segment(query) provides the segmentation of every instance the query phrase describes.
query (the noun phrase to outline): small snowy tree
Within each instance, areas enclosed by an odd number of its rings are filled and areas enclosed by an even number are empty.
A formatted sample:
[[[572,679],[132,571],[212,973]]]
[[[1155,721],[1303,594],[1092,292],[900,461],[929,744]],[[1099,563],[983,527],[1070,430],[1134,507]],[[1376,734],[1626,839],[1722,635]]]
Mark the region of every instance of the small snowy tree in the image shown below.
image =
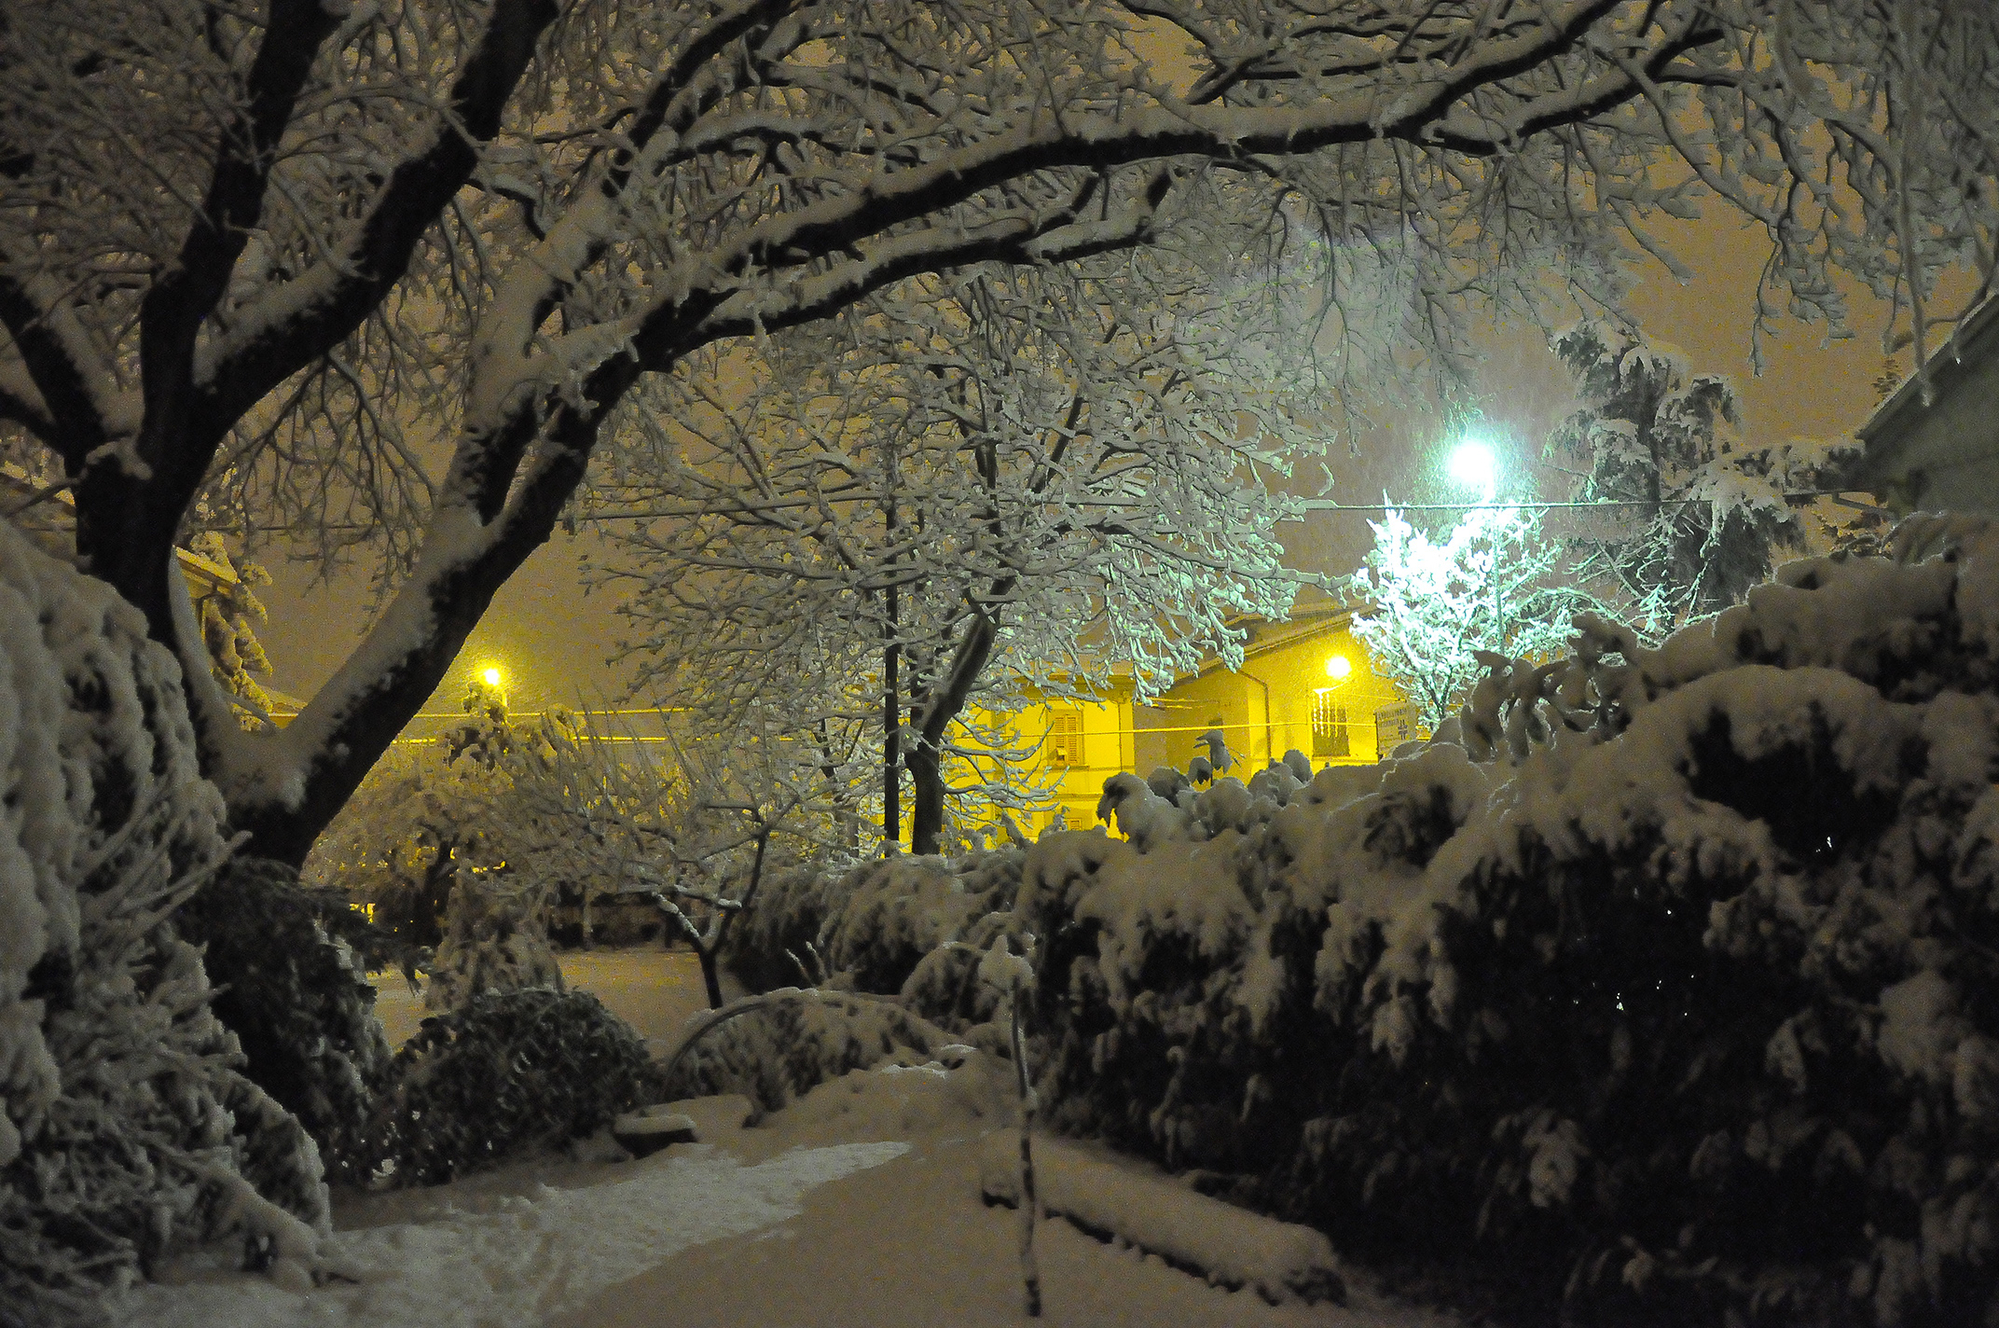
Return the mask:
[[[609,732],[584,720],[549,716],[511,770],[512,785],[500,844],[513,868],[547,880],[575,880],[583,891],[586,945],[592,889],[647,893],[661,909],[671,930],[694,948],[712,1006],[722,1004],[717,958],[736,920],[752,906],[767,872],[805,856],[823,858],[834,851],[838,808],[824,797],[821,774],[784,739],[743,725],[715,729],[685,715],[666,715],[668,731],[648,753],[626,733]]]
[[[611,514],[655,515],[643,527],[614,526],[631,551],[629,612],[644,632],[645,670],[670,695],[772,696],[771,675],[826,680],[791,692],[803,705],[777,715],[795,732],[880,716],[885,840],[898,837],[903,768],[913,788],[912,847],[938,852],[948,806],[967,793],[1007,806],[1027,801],[1009,786],[1012,756],[970,725],[972,707],[1011,712],[1033,697],[1086,695],[1108,684],[1112,659],[1130,666],[1141,693],[1193,667],[1204,644],[1233,649],[1232,614],[1283,615],[1297,578],[1282,567],[1274,528],[1297,509],[1272,489],[1319,445],[1293,421],[1271,371],[1288,339],[1257,288],[1163,248],[1058,273],[991,269],[915,283],[861,303],[824,328],[773,337],[742,357],[758,386],[737,403],[707,392],[668,414],[650,455],[622,481]]]
[[[1417,706],[1421,723],[1432,731],[1455,711],[1483,670],[1477,652],[1522,656],[1544,655],[1561,649],[1567,642],[1571,617],[1594,602],[1557,572],[1563,562],[1560,545],[1542,535],[1539,519],[1526,508],[1472,509],[1438,541],[1414,526],[1392,509],[1381,523],[1370,523],[1376,539],[1353,589],[1374,607],[1353,620],[1352,631],[1369,650],[1371,665]]]
[[[310,877],[373,906],[377,932],[383,933],[381,958],[400,963],[408,972],[425,963],[434,977],[425,999],[434,1008],[449,1008],[487,988],[561,983],[560,972],[547,943],[545,921],[548,878],[522,868],[510,853],[514,844],[540,842],[549,835],[525,821],[514,790],[516,774],[541,738],[514,725],[501,687],[474,678],[463,701],[464,715],[423,752],[389,766],[345,812],[309,864]]]
[[[231,559],[222,535],[207,531],[189,541],[189,550],[234,575],[234,580],[221,583],[195,601],[195,608],[215,682],[236,702],[242,727],[254,731],[268,726],[272,699],[258,680],[272,674],[271,662],[256,635],[256,625],[267,621],[268,613],[253,587],[270,583],[269,573],[256,561]]]
[[[1594,320],[1560,333],[1553,347],[1574,375],[1583,405],[1558,428],[1549,450],[1564,453],[1583,467],[1577,500],[1618,504],[1605,514],[1586,517],[1579,545],[1589,553],[1578,575],[1614,579],[1653,630],[1665,630],[1738,601],[1748,587],[1768,579],[1782,553],[1804,551],[1811,515],[1786,496],[1819,488],[1819,475],[1834,458],[1830,448],[1802,443],[1755,446],[1741,440],[1734,391],[1725,377],[1693,373],[1677,350]]]

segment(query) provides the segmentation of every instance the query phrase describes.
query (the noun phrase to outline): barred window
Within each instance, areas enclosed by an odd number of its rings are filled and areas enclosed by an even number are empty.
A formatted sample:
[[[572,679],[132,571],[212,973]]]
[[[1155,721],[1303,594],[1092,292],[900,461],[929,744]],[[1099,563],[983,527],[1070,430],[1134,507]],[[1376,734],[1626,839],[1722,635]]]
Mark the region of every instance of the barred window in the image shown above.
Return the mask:
[[[1328,693],[1315,694],[1312,715],[1312,755],[1316,758],[1343,757],[1350,755],[1350,739],[1346,707],[1335,704]]]

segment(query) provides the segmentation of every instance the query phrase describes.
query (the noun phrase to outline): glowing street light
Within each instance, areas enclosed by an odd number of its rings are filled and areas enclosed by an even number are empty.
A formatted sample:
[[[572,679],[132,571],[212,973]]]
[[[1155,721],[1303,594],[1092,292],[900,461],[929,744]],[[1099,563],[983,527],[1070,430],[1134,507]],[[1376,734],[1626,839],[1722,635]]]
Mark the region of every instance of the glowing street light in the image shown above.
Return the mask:
[[[1341,682],[1349,677],[1352,667],[1351,663],[1344,655],[1334,654],[1327,658],[1325,665],[1325,670],[1328,677],[1336,682]]]
[[[489,665],[483,670],[482,677],[486,685],[493,687],[497,687],[501,684],[502,676],[500,669]]]
[[[1496,492],[1498,477],[1498,461],[1493,451],[1486,443],[1473,439],[1466,439],[1452,453],[1448,462],[1448,473],[1456,483],[1479,492],[1482,501],[1490,501]]]

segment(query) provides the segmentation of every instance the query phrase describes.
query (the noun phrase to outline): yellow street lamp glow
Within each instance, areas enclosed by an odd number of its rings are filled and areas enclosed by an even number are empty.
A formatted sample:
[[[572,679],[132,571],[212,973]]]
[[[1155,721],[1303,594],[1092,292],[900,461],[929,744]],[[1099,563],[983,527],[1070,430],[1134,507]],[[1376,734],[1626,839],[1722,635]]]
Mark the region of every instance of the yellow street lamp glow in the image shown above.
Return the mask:
[[[496,667],[488,667],[483,670],[482,676],[484,681],[487,685],[496,687],[500,685],[502,676],[501,671]]]
[[[1328,677],[1337,681],[1346,679],[1350,674],[1352,666],[1349,660],[1344,656],[1337,653],[1328,657],[1325,663],[1325,670]]]

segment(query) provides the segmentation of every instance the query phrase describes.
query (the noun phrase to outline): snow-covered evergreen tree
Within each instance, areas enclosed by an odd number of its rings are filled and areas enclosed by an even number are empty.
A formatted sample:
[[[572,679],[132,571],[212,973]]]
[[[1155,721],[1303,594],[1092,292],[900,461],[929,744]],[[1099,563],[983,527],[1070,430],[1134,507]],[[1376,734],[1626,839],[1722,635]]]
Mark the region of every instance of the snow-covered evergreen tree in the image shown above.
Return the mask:
[[[197,600],[195,606],[213,677],[224,692],[238,702],[242,726],[253,731],[268,725],[272,699],[259,680],[272,674],[271,662],[256,635],[256,625],[268,621],[268,613],[253,587],[270,583],[269,573],[256,561],[231,559],[223,535],[206,531],[190,539],[188,549],[234,575],[234,580],[218,585]]]
[[[1540,520],[1529,508],[1478,508],[1469,511],[1437,539],[1414,526],[1398,511],[1390,510],[1381,523],[1370,523],[1376,540],[1351,588],[1372,607],[1352,621],[1352,632],[1367,647],[1372,667],[1417,706],[1421,724],[1432,731],[1455,712],[1485,668],[1476,657],[1482,652],[1512,656],[1541,656],[1563,649],[1569,638],[1571,617],[1595,604],[1567,575],[1562,547],[1542,533]]]
[[[1591,320],[1558,334],[1553,347],[1575,377],[1582,405],[1557,431],[1549,446],[1583,468],[1576,499],[1618,505],[1582,519],[1583,533],[1577,542],[1589,553],[1578,575],[1614,580],[1652,630],[1664,630],[1738,601],[1748,587],[1768,579],[1781,556],[1804,552],[1817,514],[1789,495],[1812,493],[1835,454],[1829,447],[1801,442],[1758,445],[1741,438],[1734,392],[1726,377],[1695,373],[1677,350],[1605,323]]]
[[[305,1279],[329,1216],[318,1151],[291,1115],[240,1073],[240,1046],[215,1017],[201,951],[180,937],[169,916],[227,860],[221,797],[199,774],[174,659],[145,636],[143,619],[106,587],[32,548],[8,521],[0,521],[0,839],[0,1326],[54,1328],[107,1321],[117,1293],[168,1252],[238,1227],[254,1256]]]

